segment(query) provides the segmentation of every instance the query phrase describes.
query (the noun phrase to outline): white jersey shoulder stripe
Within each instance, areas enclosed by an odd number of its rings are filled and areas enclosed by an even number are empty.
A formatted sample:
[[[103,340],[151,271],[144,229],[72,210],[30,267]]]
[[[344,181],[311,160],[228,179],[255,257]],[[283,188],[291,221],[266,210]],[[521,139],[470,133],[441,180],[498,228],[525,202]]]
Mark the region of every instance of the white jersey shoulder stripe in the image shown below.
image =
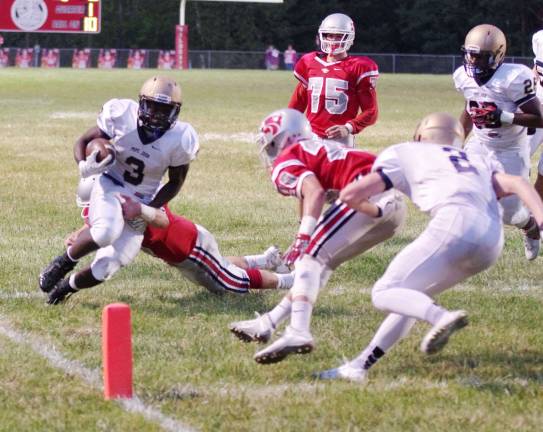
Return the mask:
[[[280,172],[284,169],[291,166],[305,166],[305,164],[299,160],[295,159],[291,159],[280,163],[273,169],[272,176],[272,181],[275,183]]]
[[[296,78],[301,82],[304,87],[307,87],[308,83],[306,79],[301,76],[300,74],[295,71],[293,72]]]
[[[364,73],[359,76],[356,83],[358,84],[360,81],[366,77],[371,76],[379,76],[379,71],[377,70],[372,70]]]

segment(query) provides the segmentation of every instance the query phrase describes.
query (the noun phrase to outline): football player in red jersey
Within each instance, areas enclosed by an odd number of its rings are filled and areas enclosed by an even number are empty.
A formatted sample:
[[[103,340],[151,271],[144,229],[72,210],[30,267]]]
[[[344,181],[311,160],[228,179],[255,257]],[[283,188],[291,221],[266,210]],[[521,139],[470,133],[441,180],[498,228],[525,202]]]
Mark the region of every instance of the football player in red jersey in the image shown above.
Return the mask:
[[[294,281],[291,273],[282,274],[270,272],[271,270],[286,269],[279,251],[274,245],[262,254],[239,257],[223,257],[213,235],[203,227],[181,216],[172,213],[166,204],[161,212],[124,196],[121,204],[124,216],[128,220],[143,218],[148,224],[145,230],[142,245],[143,251],[160,259],[179,270],[188,279],[214,293],[221,294],[225,292],[240,294],[247,293],[249,289],[289,289]],[[77,191],[77,205],[83,208],[82,215],[86,225],[68,236],[65,241],[66,248],[74,243],[78,236],[89,224],[88,215],[90,195],[96,177],[87,177],[80,180]],[[76,291],[72,289],[55,298],[54,305],[63,302]]]
[[[321,24],[318,32],[322,52],[311,52],[303,56],[295,65],[294,75],[299,80],[288,106],[306,114],[316,138],[325,141],[331,140],[350,147],[354,147],[354,135],[376,122],[378,115],[378,106],[375,87],[379,74],[377,65],[372,59],[362,56],[349,56],[348,51],[354,42],[355,32],[353,21],[347,15],[336,13],[326,17]]]
[[[303,201],[303,213],[300,226],[293,245],[285,257],[285,262],[296,267],[293,286],[289,292],[273,310],[253,320],[230,323],[230,330],[243,341],[268,341],[279,323],[290,317],[290,323],[282,337],[255,355],[255,360],[261,364],[278,362],[291,353],[309,353],[314,346],[309,326],[313,306],[319,291],[326,283],[333,270],[346,261],[368,250],[375,245],[393,236],[403,221],[405,214],[405,207],[399,194],[394,189],[375,196],[360,213],[337,201],[321,216],[327,192],[341,189],[349,183],[371,171],[375,156],[364,151],[348,148],[336,143],[325,144],[311,139],[311,127],[304,115],[294,109],[284,109],[272,113],[261,123],[258,141],[261,158],[270,171],[273,183],[280,194],[295,197]]]

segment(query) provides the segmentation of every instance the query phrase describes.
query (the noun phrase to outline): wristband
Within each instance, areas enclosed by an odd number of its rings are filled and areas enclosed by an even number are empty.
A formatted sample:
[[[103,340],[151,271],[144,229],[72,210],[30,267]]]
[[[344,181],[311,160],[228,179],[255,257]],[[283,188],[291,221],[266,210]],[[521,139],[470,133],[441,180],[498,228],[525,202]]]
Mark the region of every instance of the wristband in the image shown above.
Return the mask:
[[[311,235],[313,232],[317,224],[317,219],[311,216],[307,215],[308,216],[303,216],[300,225],[298,233],[300,234]]]
[[[503,111],[502,111],[500,115],[500,120],[502,123],[509,124],[513,124],[513,122],[515,114],[511,112]]]
[[[155,218],[157,209],[154,208],[146,205],[145,204],[141,204],[141,217],[147,222],[152,222]]]
[[[351,123],[346,123],[344,126],[347,128],[350,134],[353,134],[353,127]]]

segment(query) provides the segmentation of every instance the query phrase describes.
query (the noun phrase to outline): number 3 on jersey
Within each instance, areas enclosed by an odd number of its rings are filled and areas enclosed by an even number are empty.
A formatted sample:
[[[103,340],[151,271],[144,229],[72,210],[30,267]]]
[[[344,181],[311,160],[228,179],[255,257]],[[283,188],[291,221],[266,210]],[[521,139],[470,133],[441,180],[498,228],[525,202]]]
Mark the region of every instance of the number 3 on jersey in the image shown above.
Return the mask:
[[[311,92],[311,112],[316,113],[320,110],[320,97],[324,88],[324,97],[325,103],[324,108],[331,114],[342,114],[346,111],[348,102],[348,96],[345,92],[348,88],[348,81],[335,78],[315,77],[309,77],[308,86]]]
[[[143,161],[137,158],[131,156],[126,159],[126,164],[133,168],[131,171],[125,170],[123,177],[125,181],[133,185],[138,185],[142,183],[144,177],[144,173],[145,165]]]

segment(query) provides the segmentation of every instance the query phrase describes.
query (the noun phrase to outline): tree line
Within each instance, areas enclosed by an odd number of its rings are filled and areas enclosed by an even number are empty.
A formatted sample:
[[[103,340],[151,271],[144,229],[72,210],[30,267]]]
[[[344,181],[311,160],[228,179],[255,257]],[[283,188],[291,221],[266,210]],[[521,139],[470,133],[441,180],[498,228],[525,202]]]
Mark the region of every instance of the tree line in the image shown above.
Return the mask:
[[[317,30],[321,20],[331,12],[347,13],[355,21],[356,37],[352,52],[451,54],[457,54],[468,30],[477,24],[486,23],[498,25],[508,37],[508,55],[531,56],[531,36],[535,31],[543,28],[543,2],[539,0],[446,0],[321,0],[317,2],[308,0],[285,0],[282,4],[202,2],[188,0],[186,11],[186,21],[189,26],[189,49],[212,50],[246,50],[263,51],[270,43],[283,50],[290,43],[300,52],[314,49]],[[4,33],[5,46],[27,47],[37,44],[48,48],[89,47],[168,49],[174,48],[174,28],[179,22],[179,0],[102,0],[102,32],[97,35],[69,35],[29,33]]]

